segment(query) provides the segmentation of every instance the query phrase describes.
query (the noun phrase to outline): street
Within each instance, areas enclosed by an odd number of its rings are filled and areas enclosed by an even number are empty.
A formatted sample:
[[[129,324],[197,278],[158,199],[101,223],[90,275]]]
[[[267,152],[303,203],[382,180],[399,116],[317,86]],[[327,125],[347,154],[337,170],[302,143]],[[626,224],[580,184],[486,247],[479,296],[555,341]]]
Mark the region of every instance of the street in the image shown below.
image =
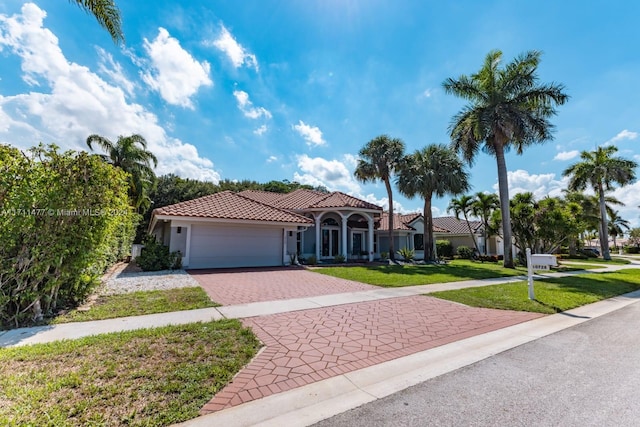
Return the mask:
[[[315,426],[518,426],[636,426],[640,424],[640,303],[635,303],[612,313],[521,346],[360,407],[320,422]]]

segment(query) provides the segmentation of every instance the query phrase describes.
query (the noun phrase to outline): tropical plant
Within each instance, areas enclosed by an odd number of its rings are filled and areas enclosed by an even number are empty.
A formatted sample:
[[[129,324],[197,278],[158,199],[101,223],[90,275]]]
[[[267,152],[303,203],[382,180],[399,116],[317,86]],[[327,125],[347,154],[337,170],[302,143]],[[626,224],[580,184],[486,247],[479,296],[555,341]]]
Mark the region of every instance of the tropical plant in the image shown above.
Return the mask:
[[[360,181],[364,183],[380,180],[384,182],[388,197],[389,211],[388,220],[389,254],[392,261],[395,258],[393,232],[393,197],[391,183],[391,178],[399,167],[404,155],[405,144],[400,138],[391,138],[386,135],[380,135],[367,143],[359,152],[359,158],[357,166],[354,172],[354,176]]]
[[[94,16],[98,22],[100,26],[107,30],[115,43],[118,44],[124,43],[124,35],[121,26],[121,18],[119,9],[113,0],[74,0],[77,5],[88,13]]]
[[[144,242],[145,246],[142,250],[141,254],[135,260],[137,265],[144,271],[154,271],[180,269],[182,266],[182,254],[178,251],[170,252],[169,247],[157,242],[154,236],[147,236]]]
[[[617,247],[616,237],[624,235],[624,230],[630,230],[630,222],[624,219],[619,215],[619,211],[607,211],[609,216],[609,235],[611,235],[613,239],[613,243],[615,248]]]
[[[146,141],[141,135],[135,134],[126,137],[120,136],[115,144],[107,138],[95,134],[89,136],[86,141],[88,146],[92,151],[94,144],[101,148],[106,154],[100,155],[105,161],[123,170],[129,174],[129,193],[136,208],[145,208],[150,205],[151,201],[148,194],[154,184],[155,176],[152,166],[157,166],[157,159],[155,155],[146,149],[147,145]]]
[[[497,164],[500,201],[502,218],[504,253],[504,267],[514,268],[511,246],[511,228],[507,170],[505,158],[505,152],[514,147],[517,154],[522,154],[525,148],[533,144],[551,140],[553,127],[548,119],[556,113],[554,105],[564,104],[569,97],[563,92],[564,86],[555,84],[539,84],[536,71],[540,61],[541,53],[537,51],[530,51],[518,57],[503,68],[499,67],[502,57],[502,52],[498,50],[489,52],[481,69],[470,76],[463,75],[456,79],[449,78],[443,84],[445,91],[471,102],[454,116],[449,127],[452,147],[459,152],[468,163],[472,164],[480,148],[495,157]]]
[[[452,258],[454,254],[454,249],[452,243],[448,240],[436,240],[436,250],[438,258]]]
[[[598,229],[602,255],[605,260],[611,260],[608,244],[608,228],[606,208],[605,204],[606,200],[605,193],[614,189],[615,183],[624,186],[636,180],[635,169],[638,163],[615,155],[618,150],[616,146],[597,147],[595,151],[582,151],[580,156],[581,161],[570,166],[563,172],[563,176],[570,176],[568,188],[573,191],[582,191],[589,187],[593,189],[599,199],[599,211],[600,225]]]
[[[414,250],[406,247],[404,247],[397,251],[398,255],[402,257],[405,261],[409,262],[413,261],[415,257],[415,253]]]
[[[417,195],[422,197],[424,201],[424,254],[425,260],[435,261],[434,247],[432,205],[432,196],[443,197],[448,194],[461,194],[469,189],[469,175],[460,159],[456,153],[443,144],[433,144],[406,157],[402,164],[397,181],[400,192],[411,199]]]
[[[484,245],[484,254],[487,255],[488,245],[488,239],[491,235],[493,231],[490,225],[490,219],[493,212],[500,207],[499,197],[494,193],[489,193],[477,192],[471,208],[472,215],[480,219],[482,224]]]
[[[463,259],[472,259],[474,254],[474,250],[473,249],[469,247],[464,245],[461,245],[457,247],[456,251],[458,256]]]
[[[462,195],[458,198],[452,198],[447,208],[447,212],[453,211],[457,220],[460,220],[460,215],[462,215],[467,225],[468,231],[475,248],[478,253],[480,252],[477,242],[476,237],[471,227],[468,217],[470,213],[472,213],[474,198],[473,196],[466,195]]]

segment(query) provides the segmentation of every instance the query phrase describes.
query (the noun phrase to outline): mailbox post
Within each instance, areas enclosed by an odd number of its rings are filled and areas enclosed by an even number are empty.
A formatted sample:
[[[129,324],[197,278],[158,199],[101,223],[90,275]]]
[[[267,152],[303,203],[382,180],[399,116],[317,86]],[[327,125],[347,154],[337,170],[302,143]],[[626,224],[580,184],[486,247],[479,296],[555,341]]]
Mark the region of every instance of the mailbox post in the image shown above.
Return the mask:
[[[526,248],[527,267],[528,275],[528,296],[529,300],[534,300],[535,298],[534,294],[533,275],[533,265],[532,261],[531,250],[530,248]]]

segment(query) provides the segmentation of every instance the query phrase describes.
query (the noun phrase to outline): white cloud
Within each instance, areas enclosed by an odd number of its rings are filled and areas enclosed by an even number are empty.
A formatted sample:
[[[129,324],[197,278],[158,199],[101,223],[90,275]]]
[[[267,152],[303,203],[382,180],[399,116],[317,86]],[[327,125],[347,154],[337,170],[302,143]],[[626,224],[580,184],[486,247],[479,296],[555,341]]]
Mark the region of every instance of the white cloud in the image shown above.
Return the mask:
[[[249,99],[248,93],[240,90],[235,90],[233,94],[237,101],[238,108],[243,112],[244,116],[253,119],[257,119],[261,117],[264,117],[271,120],[272,116],[271,113],[263,107],[254,107],[252,103]]]
[[[268,128],[266,125],[263,125],[253,131],[253,133],[259,136],[260,136],[267,132]]]
[[[556,181],[554,173],[544,174],[531,174],[524,170],[508,171],[509,192],[509,196],[512,197],[516,194],[520,193],[529,192],[533,193],[536,200],[549,196],[553,197],[558,196],[562,196],[562,190],[567,188],[569,177],[564,177]],[[497,182],[493,187],[496,192],[499,190]]]
[[[159,163],[156,173],[162,174],[171,172],[186,177],[217,182],[220,177],[210,160],[199,156],[195,146],[168,136],[164,128],[158,124],[158,118],[139,104],[128,102],[124,90],[105,81],[86,67],[67,60],[59,47],[57,37],[42,24],[46,13],[33,3],[27,3],[22,6],[21,14],[10,16],[0,14],[0,48],[21,58],[21,66],[25,80],[41,86],[41,92],[33,91],[12,96],[0,96],[0,139],[24,149],[32,146],[39,141],[46,142],[55,142],[63,149],[86,149],[85,141],[87,136],[94,133],[115,140],[117,136],[138,133],[144,136],[148,142],[148,148],[158,157]]]
[[[350,168],[355,170],[357,166],[359,158],[356,156],[348,153],[343,156],[345,164],[347,164]]]
[[[126,91],[129,96],[132,96],[136,85],[126,77],[121,65],[113,59],[112,55],[100,47],[96,47],[96,49],[100,58],[99,67],[100,72],[110,78],[113,83]]]
[[[633,140],[637,138],[638,137],[638,133],[637,132],[633,132],[626,129],[625,129],[620,132],[617,135],[606,142],[605,145],[610,145],[623,140]]]
[[[338,190],[352,193],[356,193],[360,191],[360,186],[355,180],[351,171],[346,167],[344,163],[338,160],[329,160],[319,157],[312,158],[304,154],[297,157],[298,168],[301,170],[302,174],[296,172],[294,175],[294,180],[303,184],[307,184],[317,186],[324,186],[331,190]]]
[[[212,42],[206,44],[211,44],[226,54],[231,61],[234,67],[238,68],[244,65],[250,68],[254,68],[257,72],[259,69],[258,63],[255,55],[248,52],[243,46],[239,44],[223,24],[220,34],[217,39]]]
[[[640,212],[638,208],[640,205],[640,181],[623,187],[618,188],[608,194],[616,198],[625,204],[625,206],[615,206],[614,209],[619,210],[621,217],[629,221],[630,221],[632,227],[640,227]]]
[[[271,155],[266,161],[268,162],[266,163],[271,163],[277,161],[278,159],[278,157]]]
[[[373,193],[368,194],[364,195],[358,193],[353,195],[372,204],[382,207],[386,212],[389,208],[388,197],[377,198]],[[404,214],[409,213],[417,211],[415,210],[407,209],[403,207],[401,203],[394,199],[394,213],[400,213]]]
[[[152,70],[142,74],[143,80],[153,89],[159,92],[163,99],[170,104],[194,109],[190,98],[203,86],[210,86],[214,84],[209,76],[210,66],[207,61],[198,62],[185,50],[181,46],[178,40],[170,36],[167,30],[160,26],[158,35],[152,43],[144,38],[144,47],[151,60]]]
[[[309,125],[300,120],[297,125],[293,125],[293,129],[297,131],[306,141],[307,145],[312,146],[320,146],[326,143],[322,136],[322,131],[318,127]]]
[[[577,150],[573,150],[571,151],[565,151],[557,153],[553,160],[564,161],[570,160],[578,156],[581,153]]]
[[[426,98],[430,98],[432,95],[432,90],[430,89],[426,89],[422,94],[423,97]]]

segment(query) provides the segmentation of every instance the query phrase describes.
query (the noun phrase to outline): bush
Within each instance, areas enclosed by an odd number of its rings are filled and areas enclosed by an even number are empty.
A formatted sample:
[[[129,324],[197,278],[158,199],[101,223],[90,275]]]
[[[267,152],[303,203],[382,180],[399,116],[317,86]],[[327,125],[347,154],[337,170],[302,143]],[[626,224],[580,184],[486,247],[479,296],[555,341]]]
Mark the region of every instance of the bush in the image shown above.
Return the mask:
[[[497,263],[498,261],[498,256],[492,255],[480,255],[477,259],[483,262],[490,262]]]
[[[342,254],[337,254],[334,258],[334,263],[344,263],[346,260],[344,255]]]
[[[639,254],[640,252],[640,247],[634,246],[626,246],[624,249],[625,253],[632,254]]]
[[[382,260],[387,260],[388,258],[388,252],[383,252],[385,251],[381,252],[380,251],[380,256]]]
[[[463,245],[457,247],[457,255],[462,259],[472,259],[474,254],[474,249],[471,248]]]
[[[315,255],[312,255],[305,259],[305,264],[310,265],[316,265],[317,263],[317,259]]]
[[[415,256],[415,253],[413,249],[410,249],[405,247],[397,251],[397,254],[402,257],[405,261],[409,262],[414,260]]]
[[[452,258],[454,254],[454,250],[453,246],[449,240],[437,240],[436,243],[436,249],[438,257],[445,258]]]
[[[40,321],[44,316],[53,315],[59,308],[77,305],[94,289],[100,276],[108,266],[129,254],[137,217],[129,205],[127,174],[106,163],[99,157],[83,152],[58,152],[55,146],[38,146],[25,153],[13,147],[0,144],[0,263],[0,325],[18,326]]]
[[[182,267],[181,262],[182,257],[180,251],[170,252],[168,247],[157,242],[154,236],[148,236],[144,241],[145,246],[142,250],[140,256],[135,260],[139,267],[146,271],[157,271],[171,269],[178,269]]]

